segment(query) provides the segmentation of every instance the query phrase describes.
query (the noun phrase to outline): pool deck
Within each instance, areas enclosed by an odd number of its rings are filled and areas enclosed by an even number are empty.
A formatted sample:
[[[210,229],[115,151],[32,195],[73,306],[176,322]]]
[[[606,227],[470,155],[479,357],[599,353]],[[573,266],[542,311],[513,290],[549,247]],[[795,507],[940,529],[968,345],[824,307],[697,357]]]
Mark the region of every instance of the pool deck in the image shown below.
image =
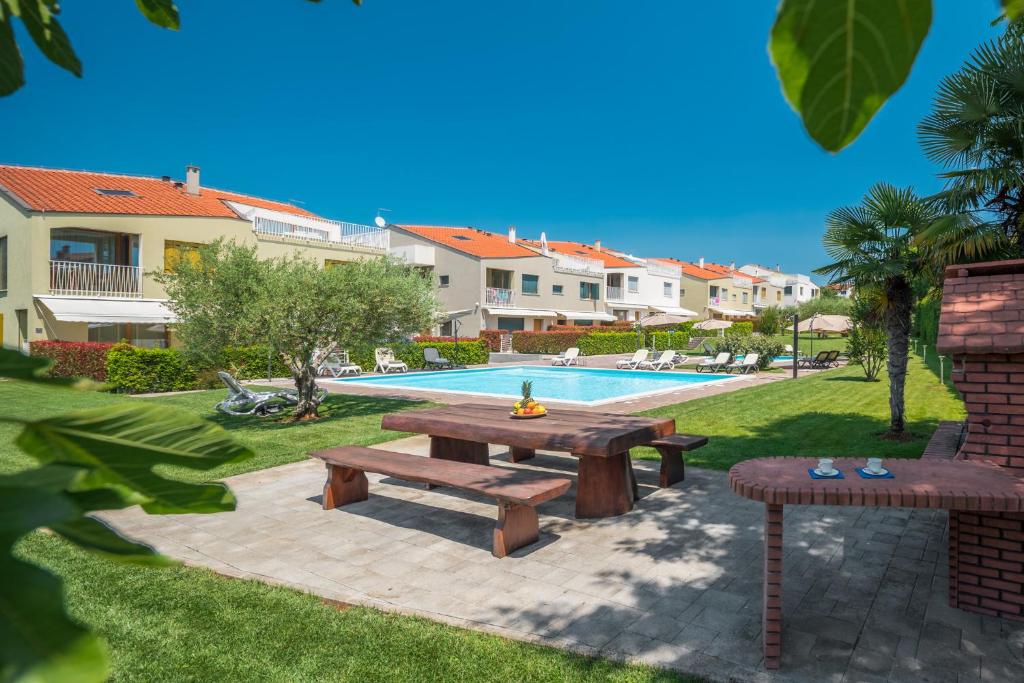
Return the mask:
[[[574,410],[587,410],[599,412],[632,413],[680,403],[691,400],[730,392],[766,383],[791,379],[788,364],[783,372],[762,372],[755,375],[739,375],[736,381],[691,386],[655,395],[630,398],[592,406],[566,403],[547,399],[545,403],[553,405],[571,405]],[[354,384],[332,381],[329,377],[319,380],[319,385],[330,392],[347,394],[429,401],[448,404],[473,403],[505,405],[510,399],[479,395],[454,393],[438,391],[412,391],[394,387],[375,387],[364,384]],[[627,356],[621,354],[581,357],[582,367],[614,369],[616,362]],[[550,366],[550,359],[535,361],[517,361],[514,365],[533,365]],[[497,364],[470,366],[474,368],[501,368],[506,364]],[[817,370],[801,370],[799,375],[804,376],[821,372]],[[672,372],[692,372],[689,370],[678,370]]]

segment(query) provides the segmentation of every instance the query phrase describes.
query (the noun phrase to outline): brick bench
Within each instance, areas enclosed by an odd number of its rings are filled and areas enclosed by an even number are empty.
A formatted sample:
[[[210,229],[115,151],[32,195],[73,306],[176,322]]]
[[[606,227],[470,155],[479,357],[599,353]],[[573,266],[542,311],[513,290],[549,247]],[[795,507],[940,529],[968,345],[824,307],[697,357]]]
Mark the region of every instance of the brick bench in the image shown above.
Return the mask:
[[[705,446],[709,439],[705,436],[682,434],[673,434],[649,442],[645,445],[655,448],[661,457],[661,464],[659,482],[660,488],[666,488],[685,479],[685,468],[683,453]]]
[[[536,506],[564,494],[573,483],[568,478],[540,473],[424,457],[357,446],[344,446],[311,453],[310,457],[323,460],[327,468],[327,479],[324,486],[322,508],[327,510],[368,499],[368,484],[365,471],[435,486],[447,486],[492,497],[498,503],[498,517],[493,536],[493,554],[500,559],[517,549],[536,542],[539,537],[539,524]]]
[[[921,458],[926,459],[952,460],[957,459],[958,452],[966,435],[966,426],[965,422],[941,421],[926,446]]]

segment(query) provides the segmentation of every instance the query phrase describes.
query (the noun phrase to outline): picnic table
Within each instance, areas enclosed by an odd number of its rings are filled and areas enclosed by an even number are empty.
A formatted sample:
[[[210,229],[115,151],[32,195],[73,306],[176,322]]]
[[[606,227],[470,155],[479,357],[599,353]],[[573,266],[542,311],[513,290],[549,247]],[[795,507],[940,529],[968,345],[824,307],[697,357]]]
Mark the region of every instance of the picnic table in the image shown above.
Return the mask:
[[[638,493],[628,449],[674,434],[676,422],[672,419],[554,409],[545,417],[534,419],[513,419],[507,407],[475,404],[459,404],[421,410],[407,411],[385,415],[382,420],[382,429],[425,434],[431,436],[430,457],[484,465],[489,465],[488,443],[510,446],[513,463],[533,458],[536,450],[569,452],[578,459],[576,518],[597,518],[621,515],[631,510]]]
[[[729,471],[730,486],[735,493],[765,505],[763,585],[763,647],[766,668],[776,669],[780,666],[782,634],[783,520],[784,504],[883,507],[935,508],[953,511],[1001,512],[1024,512],[1024,479],[1005,468],[982,462],[926,460],[890,460],[885,464],[895,478],[864,479],[853,470],[865,464],[865,459],[840,458],[834,460],[834,467],[844,472],[844,479],[811,479],[807,470],[816,466],[817,458],[756,458],[736,464]]]

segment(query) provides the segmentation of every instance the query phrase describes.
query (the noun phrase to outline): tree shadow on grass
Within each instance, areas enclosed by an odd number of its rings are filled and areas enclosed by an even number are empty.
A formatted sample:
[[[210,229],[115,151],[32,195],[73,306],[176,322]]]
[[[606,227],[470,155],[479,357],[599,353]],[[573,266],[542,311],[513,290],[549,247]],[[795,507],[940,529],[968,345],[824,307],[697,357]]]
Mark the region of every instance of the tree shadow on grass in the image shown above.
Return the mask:
[[[316,420],[297,422],[290,421],[290,413],[282,413],[268,417],[250,416],[232,416],[215,411],[206,418],[228,430],[241,429],[256,431],[273,431],[289,428],[301,429],[327,425],[348,419],[379,415],[413,409],[428,407],[431,403],[423,401],[332,393],[327,395],[320,407],[320,418]]]

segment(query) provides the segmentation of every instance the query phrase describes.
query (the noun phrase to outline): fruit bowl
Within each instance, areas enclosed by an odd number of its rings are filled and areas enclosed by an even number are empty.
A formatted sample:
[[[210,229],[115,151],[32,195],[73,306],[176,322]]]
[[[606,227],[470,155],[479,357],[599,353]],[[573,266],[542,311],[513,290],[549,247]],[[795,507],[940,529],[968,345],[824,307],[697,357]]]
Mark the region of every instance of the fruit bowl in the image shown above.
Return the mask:
[[[510,417],[514,419],[530,419],[546,417],[547,416],[547,412],[520,415],[513,411],[510,413]]]
[[[532,397],[532,381],[527,380],[522,383],[522,398],[513,405],[510,415],[513,419],[529,419],[543,417],[547,414],[546,408]]]

